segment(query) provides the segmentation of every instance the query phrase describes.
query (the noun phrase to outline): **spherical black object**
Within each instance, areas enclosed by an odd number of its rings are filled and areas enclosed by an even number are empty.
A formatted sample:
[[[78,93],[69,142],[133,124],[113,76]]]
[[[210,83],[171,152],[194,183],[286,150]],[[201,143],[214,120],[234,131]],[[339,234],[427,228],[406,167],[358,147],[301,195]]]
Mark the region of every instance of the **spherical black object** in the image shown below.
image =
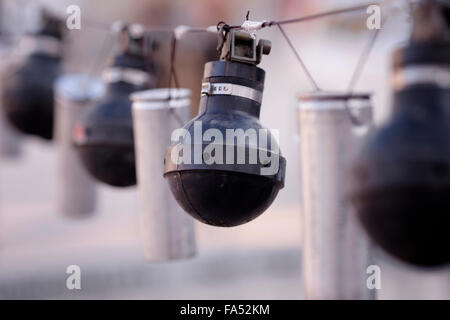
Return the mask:
[[[76,128],[78,136],[75,141],[78,147],[78,151],[84,165],[91,175],[100,181],[113,186],[122,187],[132,186],[136,184],[135,162],[133,132],[131,109],[131,102],[128,97],[130,93],[134,91],[128,84],[114,84],[106,100],[86,113]]]
[[[181,207],[192,216],[202,222],[213,226],[230,227],[240,225],[255,219],[269,207],[284,184],[285,160],[280,154],[278,146],[269,131],[264,129],[259,122],[260,107],[265,75],[264,71],[256,66],[238,62],[222,61],[214,61],[206,64],[199,115],[184,126],[186,133],[180,136],[180,140],[175,142],[169,147],[165,161],[165,177],[175,198]],[[247,139],[240,139],[230,134],[238,134],[248,133]],[[258,160],[252,162],[250,157],[251,153],[258,154]],[[270,160],[261,158],[260,152],[267,152]],[[252,132],[256,134],[253,139],[248,138]],[[205,138],[209,133],[215,137]],[[185,157],[184,152],[189,152],[190,156]],[[173,162],[173,153],[178,160]],[[261,139],[260,134],[267,136]],[[239,162],[238,155],[242,154]],[[220,142],[217,137],[222,137]]]
[[[437,266],[450,262],[450,240],[448,236],[448,228],[450,220],[450,89],[447,84],[440,82],[439,77],[431,78],[423,67],[429,68],[428,72],[436,73],[447,72],[450,61],[450,44],[428,44],[413,44],[395,54],[395,78],[394,115],[392,121],[373,135],[353,167],[351,178],[351,197],[363,226],[374,241],[392,255],[407,263],[424,266]]]
[[[193,171],[172,172],[165,175],[174,196],[181,207],[192,216],[198,220],[204,223],[215,226],[228,227],[237,226],[253,220],[265,211],[272,203],[276,197],[281,186],[271,179],[265,177],[233,172],[215,170]]]
[[[20,69],[3,83],[2,104],[6,117],[13,126],[23,133],[38,136],[47,139],[52,139],[53,135],[53,101],[54,97],[53,86],[55,80],[60,74],[60,59],[53,57],[42,55],[32,55]]]
[[[99,181],[115,187],[126,187],[136,185],[136,174],[132,115],[130,94],[136,91],[148,89],[150,85],[150,79],[147,70],[148,65],[143,54],[143,43],[138,39],[127,39],[129,40],[121,53],[114,57],[112,65],[105,70],[105,79],[107,83],[107,92],[105,98],[97,105],[87,111],[76,125],[74,135],[74,140],[83,164],[91,175]]]
[[[55,80],[61,73],[61,54],[60,50],[62,37],[62,30],[63,26],[61,21],[50,17],[46,17],[43,28],[36,34],[28,38],[29,42],[35,47],[24,63],[18,67],[9,68],[4,77],[2,88],[2,106],[7,119],[14,127],[23,133],[38,136],[47,139],[52,139],[53,135],[53,131],[54,95],[53,88]]]

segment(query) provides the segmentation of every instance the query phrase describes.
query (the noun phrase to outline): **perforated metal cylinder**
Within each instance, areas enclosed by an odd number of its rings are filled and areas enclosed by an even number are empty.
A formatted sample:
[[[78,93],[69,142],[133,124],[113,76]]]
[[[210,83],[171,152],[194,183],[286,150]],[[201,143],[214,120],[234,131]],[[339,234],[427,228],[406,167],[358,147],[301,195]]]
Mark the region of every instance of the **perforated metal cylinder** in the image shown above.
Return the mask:
[[[133,119],[140,211],[140,223],[141,233],[146,259],[153,261],[164,261],[188,258],[194,256],[196,252],[194,225],[193,219],[179,207],[172,195],[168,185],[163,177],[164,167],[164,158],[174,129],[181,128],[183,124],[190,119],[190,89],[153,89],[135,93],[130,96],[133,102]],[[172,99],[168,101],[169,93]]]
[[[97,196],[97,190],[96,183],[88,174],[82,164],[74,148],[73,139],[73,133],[75,124],[83,112],[102,97],[106,91],[103,82],[98,79],[79,74],[69,74],[59,78],[55,86],[55,108],[56,115],[55,134],[58,151],[57,180],[57,205],[58,211],[65,215],[77,218],[90,216],[96,210]]]
[[[351,96],[330,94],[317,94],[300,97],[299,112],[301,156],[302,190],[303,274],[306,299],[374,299],[374,291],[367,288],[367,267],[372,264],[369,242],[347,200],[346,183],[346,173],[359,144],[370,128],[371,116],[370,99],[368,95],[355,95]],[[346,107],[347,102],[358,121],[364,121],[365,125],[355,130]]]

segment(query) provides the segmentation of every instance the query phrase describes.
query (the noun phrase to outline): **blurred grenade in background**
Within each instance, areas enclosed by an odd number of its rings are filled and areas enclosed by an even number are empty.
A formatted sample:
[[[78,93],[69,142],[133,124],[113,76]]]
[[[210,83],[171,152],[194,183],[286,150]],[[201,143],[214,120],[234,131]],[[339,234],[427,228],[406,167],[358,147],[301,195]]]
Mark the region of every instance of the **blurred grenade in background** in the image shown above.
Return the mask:
[[[393,85],[394,89],[393,119],[373,135],[354,164],[351,176],[351,197],[361,221],[370,236],[378,245],[397,258],[407,263],[424,266],[437,266],[450,262],[450,243],[448,233],[450,222],[450,48],[449,7],[439,6],[431,2],[425,2],[415,7],[413,36],[407,46],[397,50],[394,55]]]
[[[74,133],[74,141],[85,167],[92,176],[99,181],[115,187],[126,187],[136,185],[136,175],[133,130],[130,93],[155,87],[153,74],[154,68],[153,63],[148,60],[149,55],[146,51],[147,42],[143,30],[136,25],[122,27],[120,33],[121,49],[104,73],[104,79],[107,85],[106,95],[102,102],[87,111],[76,125]]]
[[[11,125],[23,133],[40,137],[49,140],[53,138],[54,104],[54,93],[53,86],[56,79],[62,72],[61,68],[63,41],[63,31],[64,25],[63,21],[44,10],[41,17],[42,23],[38,31],[25,37],[22,42],[21,49],[30,53],[22,64],[13,70],[9,67],[3,75],[2,102],[5,116]]]

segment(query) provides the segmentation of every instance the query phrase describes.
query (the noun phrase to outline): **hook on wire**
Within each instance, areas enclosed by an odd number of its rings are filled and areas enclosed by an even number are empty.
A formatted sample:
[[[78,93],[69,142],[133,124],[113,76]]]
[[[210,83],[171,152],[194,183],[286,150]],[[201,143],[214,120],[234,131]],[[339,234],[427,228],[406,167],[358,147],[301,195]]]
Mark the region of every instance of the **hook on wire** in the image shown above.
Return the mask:
[[[216,48],[218,52],[221,52],[226,39],[226,36],[227,34],[230,30],[230,26],[223,21],[220,21],[217,25],[217,29],[218,43],[217,48]]]

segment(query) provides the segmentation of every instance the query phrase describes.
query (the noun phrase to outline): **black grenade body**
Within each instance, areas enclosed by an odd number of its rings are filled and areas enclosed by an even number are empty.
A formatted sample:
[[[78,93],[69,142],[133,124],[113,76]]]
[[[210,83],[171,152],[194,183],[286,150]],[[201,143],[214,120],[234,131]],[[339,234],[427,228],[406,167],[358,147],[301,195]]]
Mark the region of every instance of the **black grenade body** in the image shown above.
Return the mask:
[[[372,239],[388,252],[405,262],[418,265],[435,266],[450,262],[450,242],[447,229],[450,224],[450,89],[448,85],[450,60],[450,43],[413,43],[409,46],[396,52],[394,56],[394,84],[395,88],[394,101],[394,112],[392,121],[376,133],[365,147],[353,169],[352,176],[353,185],[352,198],[357,210],[359,217]]]
[[[86,112],[75,128],[74,137],[75,144],[84,165],[92,176],[99,181],[115,187],[126,187],[136,185],[135,158],[132,116],[130,94],[136,91],[148,89],[152,85],[147,70],[148,66],[143,55],[136,55],[125,52],[116,57],[111,67],[106,69],[105,76],[107,84],[107,90],[105,98],[96,106]]]
[[[199,111],[199,115],[184,126],[187,133],[171,145],[165,159],[166,168],[164,175],[174,196],[181,207],[192,216],[204,223],[216,226],[229,227],[240,225],[255,219],[269,207],[284,184],[285,160],[280,154],[277,143],[269,131],[264,129],[260,123],[259,118],[265,73],[262,69],[250,64],[228,61],[216,61],[206,63]],[[258,135],[256,139],[226,138],[232,136],[230,130],[245,132],[254,132]],[[274,156],[276,163],[263,162],[258,153],[264,150]],[[207,146],[212,143],[218,145],[223,154]],[[259,155],[256,163],[249,160],[252,152]],[[190,149],[190,157],[183,157],[183,153]],[[216,139],[216,135],[223,137],[222,144]],[[214,138],[207,138],[208,131],[214,134]],[[261,141],[260,132],[267,136]],[[176,154],[177,161],[173,162],[173,154]],[[188,148],[179,152],[181,146]],[[245,155],[237,156],[243,150]],[[198,136],[204,134],[204,138]]]
[[[27,38],[28,42],[35,47],[29,56],[22,65],[15,70],[9,70],[2,85],[2,104],[6,117],[13,126],[23,133],[37,136],[48,140],[52,139],[53,135],[54,103],[54,91],[53,87],[55,81],[62,71],[61,63],[62,61],[60,48],[62,44],[62,34],[60,30],[61,26],[57,22],[47,21],[47,24],[41,32]]]

